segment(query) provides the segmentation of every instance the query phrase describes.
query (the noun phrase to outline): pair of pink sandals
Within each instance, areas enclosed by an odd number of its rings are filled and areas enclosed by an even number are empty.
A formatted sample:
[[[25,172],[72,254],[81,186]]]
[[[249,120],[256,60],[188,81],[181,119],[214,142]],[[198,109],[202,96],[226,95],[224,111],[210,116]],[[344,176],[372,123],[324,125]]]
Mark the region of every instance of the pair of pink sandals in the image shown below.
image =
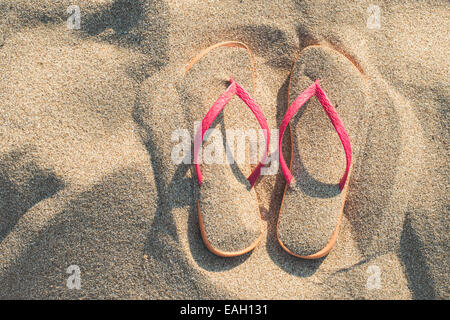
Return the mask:
[[[291,172],[292,166],[292,158],[290,167],[287,165],[282,153],[282,143],[284,134],[292,118],[309,99],[315,96],[323,107],[338,135],[345,152],[346,162],[346,168],[338,186],[345,202],[346,187],[350,172],[352,155],[352,150],[349,137],[340,118],[332,104],[319,84],[320,80],[317,80],[302,92],[289,107],[282,120],[279,131],[278,151],[281,168],[286,181],[286,185],[281,206],[282,208],[286,192],[293,180],[293,176]],[[234,80],[230,78],[230,84],[223,94],[216,100],[203,119],[195,138],[196,143],[201,144],[206,133],[216,118],[222,111],[233,96],[236,95],[247,105],[255,116],[260,126],[263,130],[266,144],[265,152],[262,159],[247,179],[252,187],[254,186],[268,157],[270,137],[268,125],[265,117],[261,109],[251,96]],[[325,256],[331,249],[335,243],[337,236],[340,223],[342,218],[343,203],[336,226],[330,237],[328,243],[322,248],[315,252],[303,253],[283,241],[277,231],[277,238],[282,248],[290,254],[300,258],[311,259],[316,259]],[[200,223],[203,240],[210,251],[217,255],[226,257],[237,256],[248,252],[256,246],[256,241],[253,245],[238,252],[224,252],[217,248],[214,248],[208,240],[204,231],[204,226]],[[198,183],[201,187],[202,181],[202,174],[198,160],[199,148],[194,147],[194,162]],[[199,220],[202,221],[201,213],[199,208]]]

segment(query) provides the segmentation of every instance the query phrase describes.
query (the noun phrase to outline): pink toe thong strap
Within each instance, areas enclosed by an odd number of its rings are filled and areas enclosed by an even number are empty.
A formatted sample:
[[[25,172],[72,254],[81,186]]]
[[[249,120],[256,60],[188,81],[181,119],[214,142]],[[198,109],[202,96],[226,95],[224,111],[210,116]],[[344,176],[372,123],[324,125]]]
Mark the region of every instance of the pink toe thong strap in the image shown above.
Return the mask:
[[[341,179],[339,185],[340,190],[343,190],[349,173],[352,155],[352,151],[349,137],[339,116],[319,84],[320,80],[316,80],[312,85],[299,95],[288,109],[281,123],[279,135],[279,158],[282,171],[287,182],[289,185],[291,182],[293,177],[283,157],[281,148],[283,136],[286,128],[288,124],[297,111],[313,96],[315,95],[323,107],[334,127],[342,143],[346,157],[346,167],[344,175]]]
[[[266,119],[261,109],[245,90],[237,83],[232,79],[230,79],[230,85],[226,90],[215,102],[202,121],[201,125],[197,131],[194,141],[194,160],[199,186],[202,182],[202,175],[199,164],[198,157],[199,150],[206,132],[210,127],[214,120],[218,116],[225,106],[235,94],[249,107],[257,119],[263,131],[266,143],[266,146],[263,158],[247,179],[253,187],[261,172],[261,169],[265,163],[268,155],[270,139],[269,130]]]

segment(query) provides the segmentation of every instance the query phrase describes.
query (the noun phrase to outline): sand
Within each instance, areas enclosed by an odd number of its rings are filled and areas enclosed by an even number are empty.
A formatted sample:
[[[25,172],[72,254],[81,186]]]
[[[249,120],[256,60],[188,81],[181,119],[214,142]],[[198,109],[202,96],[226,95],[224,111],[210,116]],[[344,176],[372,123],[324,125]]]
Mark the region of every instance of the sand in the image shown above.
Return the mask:
[[[184,299],[206,298],[279,299],[449,299],[447,120],[449,94],[448,77],[448,3],[444,1],[378,1],[381,15],[380,29],[367,28],[369,1],[276,1],[214,1],[206,5],[199,2],[106,0],[102,1],[0,0],[0,298],[85,299],[89,298]],[[301,260],[285,253],[277,243],[275,226],[285,181],[281,174],[263,177],[255,189],[263,225],[263,240],[251,253],[235,258],[220,258],[207,251],[199,233],[191,165],[174,165],[170,159],[171,135],[175,129],[191,129],[183,105],[181,85],[184,67],[202,48],[226,40],[244,41],[254,53],[258,77],[254,97],[264,111],[270,128],[278,128],[287,106],[287,86],[290,69],[299,51],[310,45],[329,47],[347,57],[364,77],[366,88],[360,131],[356,132],[358,145],[338,242],[327,257],[314,261]],[[80,30],[67,30],[67,6],[79,4],[82,13]],[[81,290],[67,288],[68,266],[80,266]]]

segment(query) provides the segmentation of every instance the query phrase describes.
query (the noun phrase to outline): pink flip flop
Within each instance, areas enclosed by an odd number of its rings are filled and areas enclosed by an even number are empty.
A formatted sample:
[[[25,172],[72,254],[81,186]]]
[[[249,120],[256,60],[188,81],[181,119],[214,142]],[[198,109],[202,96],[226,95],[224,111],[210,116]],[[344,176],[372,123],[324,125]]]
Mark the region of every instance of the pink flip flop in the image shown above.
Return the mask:
[[[199,190],[199,199],[197,203],[199,225],[203,241],[207,248],[214,254],[225,257],[231,257],[244,254],[255,248],[262,236],[262,227],[256,195],[252,188],[260,175],[262,167],[268,155],[269,143],[269,127],[261,109],[253,99],[235,79],[230,78],[228,87],[213,104],[202,120],[201,125],[196,133],[194,142],[193,157]],[[207,131],[226,106],[235,95],[240,98],[253,113],[263,131],[266,145],[262,159],[245,181],[245,176],[239,177],[232,173],[231,165],[203,164],[201,170],[199,162],[199,151]],[[241,81],[253,80],[253,86],[255,83],[254,64],[252,56],[247,46],[243,43],[230,41],[217,44],[205,49],[189,62],[186,72],[204,56],[214,49],[221,47],[236,47],[231,49],[216,50],[212,55],[218,55],[216,60],[226,64],[229,58],[228,54],[234,54],[234,59],[238,58],[242,62],[248,52],[250,57],[253,79],[241,79]],[[233,120],[233,125],[245,124],[247,115],[245,110],[240,108],[237,101],[233,99],[230,106],[234,110],[232,115],[228,114]],[[211,65],[206,62],[201,67],[205,70],[218,68],[217,64]],[[210,76],[213,80],[223,77],[213,72]],[[250,172],[250,167],[241,166],[242,172]],[[229,64],[234,65],[232,58]],[[239,69],[235,72],[240,74]]]
[[[297,97],[287,111],[281,123],[279,139],[279,156],[281,168],[286,181],[286,185],[277,223],[277,238],[283,249],[294,256],[307,259],[314,259],[322,257],[328,253],[336,242],[339,226],[341,222],[347,189],[347,183],[350,173],[352,154],[352,150],[349,137],[340,118],[317,80],[313,84]],[[305,168],[300,168],[296,160],[297,167],[293,168],[294,148],[302,149],[301,145],[293,146],[292,129],[289,123],[294,116],[309,99],[314,96],[317,98],[337,133],[344,149],[346,161],[346,166],[344,174],[337,185],[312,182]],[[281,148],[283,136],[288,125],[291,132],[291,158],[289,168],[284,159]],[[309,232],[312,239],[307,239],[303,235]],[[295,169],[296,178],[290,171]]]

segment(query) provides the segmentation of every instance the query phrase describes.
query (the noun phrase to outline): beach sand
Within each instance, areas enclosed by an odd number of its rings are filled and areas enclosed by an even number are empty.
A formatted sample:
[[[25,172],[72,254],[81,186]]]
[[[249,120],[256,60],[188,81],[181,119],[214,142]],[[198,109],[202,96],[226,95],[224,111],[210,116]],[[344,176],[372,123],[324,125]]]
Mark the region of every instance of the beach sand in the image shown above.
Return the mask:
[[[449,299],[448,139],[449,71],[448,53],[450,49],[448,23],[450,8],[448,1],[377,1],[380,17],[378,29],[370,17],[378,12],[371,1],[228,1],[118,0],[0,0],[0,298],[63,299],[166,299]],[[290,70],[300,51],[309,46],[323,46],[349,59],[365,81],[364,104],[360,121],[357,145],[342,224],[336,244],[328,256],[318,260],[301,260],[284,252],[276,240],[276,223],[285,183],[281,173],[262,177],[255,188],[263,225],[263,241],[251,252],[240,257],[221,258],[206,250],[198,226],[195,183],[191,164],[175,165],[171,159],[172,133],[181,128],[193,133],[192,122],[186,115],[182,78],[185,66],[199,51],[220,41],[244,41],[254,53],[257,72],[257,88],[253,96],[263,110],[270,128],[277,129],[287,108],[287,89]],[[80,5],[81,29],[70,30],[66,24],[69,5]],[[80,267],[81,289],[67,287],[69,265]],[[276,141],[272,141],[271,152],[276,151]]]

